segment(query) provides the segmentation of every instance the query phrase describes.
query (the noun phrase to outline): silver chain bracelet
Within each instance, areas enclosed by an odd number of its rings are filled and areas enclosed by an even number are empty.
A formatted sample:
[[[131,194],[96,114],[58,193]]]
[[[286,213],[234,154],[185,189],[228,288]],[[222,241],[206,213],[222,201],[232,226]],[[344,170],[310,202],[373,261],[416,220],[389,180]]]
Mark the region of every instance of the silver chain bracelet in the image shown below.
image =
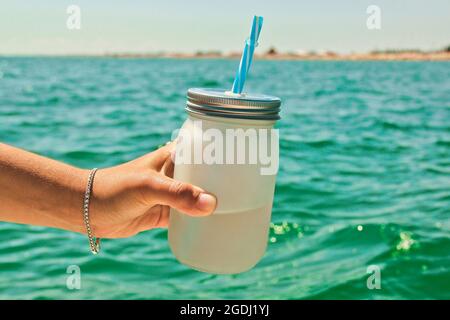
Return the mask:
[[[88,238],[91,251],[94,255],[99,253],[100,249],[100,238],[93,238],[92,232],[89,220],[89,208],[90,196],[92,191],[93,181],[96,173],[98,169],[96,167],[90,171],[84,198],[83,215],[84,221],[86,228]]]

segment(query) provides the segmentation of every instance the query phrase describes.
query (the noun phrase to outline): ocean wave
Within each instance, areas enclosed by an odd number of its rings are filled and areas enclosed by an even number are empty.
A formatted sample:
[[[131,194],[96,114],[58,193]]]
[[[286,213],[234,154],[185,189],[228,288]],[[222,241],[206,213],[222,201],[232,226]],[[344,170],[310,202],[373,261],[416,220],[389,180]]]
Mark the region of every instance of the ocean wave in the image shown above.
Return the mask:
[[[167,244],[167,230],[152,230],[128,239],[105,240],[101,257],[90,256],[84,236],[58,230],[1,223],[0,229],[0,297],[26,299],[87,298],[140,299],[163,298],[234,298],[267,299],[296,298],[405,299],[448,298],[450,278],[448,251],[450,246],[448,216],[450,199],[448,175],[449,141],[448,74],[441,63],[423,63],[258,61],[245,90],[281,96],[282,119],[276,124],[280,131],[280,165],[266,255],[256,267],[243,274],[224,276],[211,275],[194,271],[176,261]],[[152,150],[169,139],[171,131],[180,126],[186,117],[184,109],[186,88],[197,86],[231,87],[235,61],[216,60],[25,58],[7,58],[0,95],[0,136],[3,141],[82,167],[103,167],[127,161]],[[68,291],[65,285],[68,265],[79,265],[83,274],[82,290]],[[367,285],[367,265],[381,266],[382,290],[368,290]]]

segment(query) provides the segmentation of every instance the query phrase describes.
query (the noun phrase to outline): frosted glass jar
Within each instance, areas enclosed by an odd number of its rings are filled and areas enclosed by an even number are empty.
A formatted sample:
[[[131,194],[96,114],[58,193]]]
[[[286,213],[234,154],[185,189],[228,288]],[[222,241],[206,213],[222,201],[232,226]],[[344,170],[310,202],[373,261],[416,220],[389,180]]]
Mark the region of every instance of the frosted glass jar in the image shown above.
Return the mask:
[[[172,251],[179,261],[195,269],[206,272],[220,274],[238,273],[250,269],[262,258],[266,249],[273,199],[276,175],[278,168],[278,131],[272,128],[279,116],[280,99],[272,96],[262,95],[233,95],[217,89],[189,89],[187,107],[188,117],[180,130],[178,138],[175,162],[174,179],[194,184],[216,195],[218,202],[217,208],[212,215],[205,217],[193,217],[171,210],[169,225],[169,243]]]

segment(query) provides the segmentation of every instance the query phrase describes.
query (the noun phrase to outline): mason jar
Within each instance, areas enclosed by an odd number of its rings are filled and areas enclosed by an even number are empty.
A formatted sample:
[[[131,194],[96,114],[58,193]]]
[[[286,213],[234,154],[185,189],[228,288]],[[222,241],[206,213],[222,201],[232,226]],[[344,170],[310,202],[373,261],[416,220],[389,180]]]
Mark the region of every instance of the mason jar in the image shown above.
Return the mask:
[[[208,217],[192,217],[171,209],[168,236],[171,249],[176,258],[182,263],[194,269],[215,274],[229,274],[243,272],[253,267],[264,255],[267,245],[279,152],[278,130],[273,127],[279,116],[281,102],[279,98],[273,96],[257,94],[234,94],[218,89],[193,88],[188,90],[186,109],[188,116],[178,134],[176,147],[174,179],[193,184],[215,195],[218,200],[216,210]]]

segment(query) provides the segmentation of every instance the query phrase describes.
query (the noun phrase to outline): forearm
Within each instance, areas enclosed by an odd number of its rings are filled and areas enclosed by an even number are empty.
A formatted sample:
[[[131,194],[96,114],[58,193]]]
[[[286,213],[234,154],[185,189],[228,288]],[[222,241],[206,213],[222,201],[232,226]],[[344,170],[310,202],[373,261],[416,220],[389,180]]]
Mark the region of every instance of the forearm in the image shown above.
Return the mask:
[[[4,221],[53,227],[80,232],[84,232],[82,214],[83,196],[88,175],[88,171],[84,170],[47,158],[0,143],[0,221]]]

